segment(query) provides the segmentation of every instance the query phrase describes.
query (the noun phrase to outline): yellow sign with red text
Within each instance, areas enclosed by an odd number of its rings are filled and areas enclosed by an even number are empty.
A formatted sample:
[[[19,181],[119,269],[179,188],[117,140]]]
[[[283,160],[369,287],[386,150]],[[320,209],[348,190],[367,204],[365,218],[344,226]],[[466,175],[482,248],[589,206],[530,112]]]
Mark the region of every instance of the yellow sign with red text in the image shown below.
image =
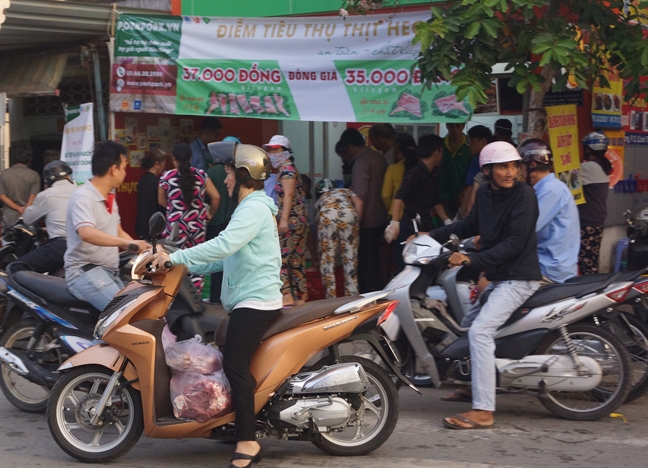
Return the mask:
[[[548,122],[550,145],[553,151],[554,169],[557,177],[568,186],[577,205],[585,202],[580,171],[580,160],[576,105],[553,106],[546,107]]]

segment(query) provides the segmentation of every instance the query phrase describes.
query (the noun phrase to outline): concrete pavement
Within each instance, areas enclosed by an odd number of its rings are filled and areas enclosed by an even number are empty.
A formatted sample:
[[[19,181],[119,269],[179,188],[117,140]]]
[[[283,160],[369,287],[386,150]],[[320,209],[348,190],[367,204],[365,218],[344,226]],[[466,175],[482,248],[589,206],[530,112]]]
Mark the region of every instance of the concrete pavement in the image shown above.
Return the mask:
[[[498,395],[497,428],[490,430],[468,431],[452,431],[444,429],[440,423],[441,418],[468,409],[469,404],[441,402],[438,397],[449,391],[445,389],[422,389],[423,397],[405,388],[400,391],[400,417],[396,430],[382,448],[365,457],[343,458],[328,456],[309,443],[263,440],[265,455],[258,468],[320,467],[365,468],[426,467],[461,468],[512,467],[555,467],[584,468],[603,467],[646,468],[648,464],[648,397],[643,398],[620,409],[627,419],[609,418],[593,422],[577,422],[558,419],[546,411],[534,398],[516,395]],[[60,450],[49,434],[45,415],[21,413],[0,396],[0,468],[18,468],[40,466],[51,468],[63,468],[78,463]],[[227,467],[233,446],[210,440],[159,440],[142,437],[133,450],[122,458],[112,463],[112,467],[147,468],[201,466]]]

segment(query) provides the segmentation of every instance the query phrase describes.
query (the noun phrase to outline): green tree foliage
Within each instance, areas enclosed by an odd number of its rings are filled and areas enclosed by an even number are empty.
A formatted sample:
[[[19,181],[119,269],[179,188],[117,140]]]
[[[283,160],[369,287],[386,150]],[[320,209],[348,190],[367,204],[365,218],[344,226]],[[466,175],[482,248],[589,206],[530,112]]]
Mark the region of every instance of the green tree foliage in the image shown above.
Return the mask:
[[[629,80],[626,90],[626,99],[648,98],[648,87],[640,82],[640,76],[648,76],[648,43],[641,25],[637,23],[640,8],[648,7],[648,0],[640,0],[629,3],[622,0],[453,0],[444,5],[431,7],[432,16],[427,22],[418,25],[415,41],[420,43],[421,53],[417,62],[428,85],[444,79],[457,87],[457,100],[467,97],[472,104],[487,102],[486,92],[491,86],[491,67],[497,63],[507,63],[507,71],[514,73],[510,84],[521,94],[531,89],[532,101],[539,102],[552,85],[554,90],[564,89],[570,73],[582,88],[589,89],[598,79],[603,86],[607,85],[606,73],[613,66],[623,79]]]

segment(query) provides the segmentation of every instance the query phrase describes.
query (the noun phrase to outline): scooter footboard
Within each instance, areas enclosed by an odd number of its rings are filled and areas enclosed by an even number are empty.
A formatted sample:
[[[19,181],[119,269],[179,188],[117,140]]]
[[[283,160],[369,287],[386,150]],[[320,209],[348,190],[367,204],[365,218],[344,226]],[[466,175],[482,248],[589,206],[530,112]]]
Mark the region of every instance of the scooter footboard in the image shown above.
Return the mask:
[[[82,366],[91,365],[97,365],[105,367],[115,372],[121,371],[124,366],[123,376],[127,381],[131,382],[132,387],[137,390],[140,390],[137,371],[131,362],[116,349],[104,343],[100,343],[90,347],[81,352],[74,355],[67,360],[57,369],[59,372]]]

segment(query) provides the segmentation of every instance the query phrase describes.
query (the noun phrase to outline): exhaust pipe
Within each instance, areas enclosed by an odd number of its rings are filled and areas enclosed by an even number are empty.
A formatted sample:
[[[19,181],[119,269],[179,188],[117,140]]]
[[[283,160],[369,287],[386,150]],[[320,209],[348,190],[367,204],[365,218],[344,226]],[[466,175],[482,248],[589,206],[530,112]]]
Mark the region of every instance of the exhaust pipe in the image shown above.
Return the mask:
[[[15,372],[23,376],[29,374],[28,370],[21,359],[3,347],[0,347],[0,361],[8,366]]]
[[[0,347],[0,362],[10,367],[12,370],[32,383],[50,388],[54,386],[60,374],[51,372],[30,360],[23,352],[15,350],[10,351],[3,347]]]

